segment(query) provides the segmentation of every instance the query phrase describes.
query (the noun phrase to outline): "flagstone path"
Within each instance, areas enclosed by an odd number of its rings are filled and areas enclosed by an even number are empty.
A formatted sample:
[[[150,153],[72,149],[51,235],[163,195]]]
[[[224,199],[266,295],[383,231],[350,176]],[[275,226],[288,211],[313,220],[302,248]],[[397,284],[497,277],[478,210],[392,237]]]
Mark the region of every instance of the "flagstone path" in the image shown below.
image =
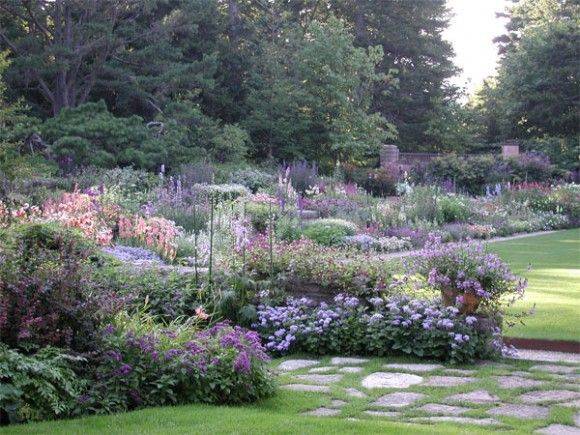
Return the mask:
[[[487,362],[476,366],[472,369],[446,367],[442,364],[418,363],[393,363],[377,364],[377,359],[336,357],[329,360],[301,359],[288,359],[276,367],[281,377],[282,388],[321,395],[325,405],[303,411],[303,415],[319,417],[376,418],[423,424],[454,423],[461,425],[474,425],[487,427],[514,428],[514,421],[531,421],[537,433],[550,434],[580,434],[580,364],[550,363],[529,363],[526,369],[516,364]],[[554,410],[570,408],[577,409],[568,424],[556,424],[549,420]]]

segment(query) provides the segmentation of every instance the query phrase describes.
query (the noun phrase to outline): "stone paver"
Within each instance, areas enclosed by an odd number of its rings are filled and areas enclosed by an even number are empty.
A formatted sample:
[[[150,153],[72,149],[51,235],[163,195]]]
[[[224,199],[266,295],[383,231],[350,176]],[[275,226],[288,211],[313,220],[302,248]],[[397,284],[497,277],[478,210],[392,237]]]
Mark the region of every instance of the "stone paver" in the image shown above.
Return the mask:
[[[388,411],[382,411],[368,410],[363,413],[371,416],[387,418],[396,418],[400,416],[400,412]]]
[[[330,387],[326,386],[318,385],[294,384],[288,384],[281,386],[281,388],[295,391],[310,392],[330,393]]]
[[[513,367],[512,365],[501,363],[494,362],[494,361],[483,360],[477,362],[476,365],[482,367],[491,367],[494,369],[512,369]]]
[[[362,386],[368,389],[381,388],[407,388],[413,385],[419,384],[423,381],[422,377],[413,374],[385,372],[376,372],[369,375],[362,380]]]
[[[580,354],[574,353],[557,352],[549,351],[533,350],[529,350],[519,349],[516,354],[510,358],[534,361],[554,362],[575,363],[580,363]]]
[[[544,419],[548,417],[550,412],[550,408],[540,406],[532,405],[510,404],[505,404],[487,411],[488,414],[494,416],[508,416],[521,419]]]
[[[346,388],[345,391],[346,394],[351,397],[360,398],[364,398],[369,397],[365,393],[355,388]]]
[[[395,363],[391,364],[387,364],[383,365],[383,368],[401,370],[405,371],[418,372],[428,372],[443,368],[443,365],[439,364],[430,364],[412,363],[404,364]]]
[[[558,424],[552,424],[548,426],[537,430],[536,429],[535,433],[547,435],[580,435],[580,429],[570,426]]]
[[[429,414],[455,416],[460,415],[470,410],[470,408],[434,403],[428,403],[416,409],[422,411]]]
[[[327,385],[337,382],[341,380],[343,376],[338,374],[306,374],[304,375],[295,375],[294,378],[301,381],[311,382],[316,384]]]
[[[320,362],[315,360],[298,359],[293,360],[289,360],[285,361],[278,365],[277,369],[281,371],[292,371],[302,369],[316,365]]]
[[[446,400],[460,402],[465,402],[478,404],[482,404],[498,402],[499,398],[496,396],[491,394],[485,390],[478,390],[472,392],[466,393],[462,393],[453,395],[446,398]]]
[[[447,374],[451,375],[464,376],[469,376],[474,375],[478,372],[476,370],[462,369],[446,369],[444,373]]]
[[[468,384],[477,380],[476,378],[472,378],[451,376],[432,376],[426,381],[421,386],[442,387],[451,387]]]
[[[400,408],[408,406],[425,397],[425,395],[420,393],[404,392],[398,392],[380,396],[376,401],[371,403],[371,405],[379,407]]]
[[[334,416],[339,415],[341,411],[339,409],[335,409],[322,407],[306,412],[305,411],[302,415],[314,416],[321,417],[330,416]]]
[[[325,366],[321,367],[319,367],[310,369],[308,372],[311,373],[327,373],[333,371],[337,370],[336,369],[335,367]]]
[[[339,369],[339,372],[348,373],[359,373],[363,371],[363,368],[361,367],[343,367]]]
[[[347,402],[342,400],[336,399],[335,399],[331,401],[330,407],[335,408],[339,408],[344,406],[348,403]]]
[[[574,422],[576,426],[580,426],[580,412],[579,412],[575,414],[574,418]]]
[[[463,424],[470,424],[483,426],[487,426],[500,425],[501,423],[495,419],[487,418],[480,419],[476,418],[465,417],[443,416],[439,416],[435,417],[420,417],[412,418],[408,421],[422,423],[434,423],[449,422]]]
[[[578,400],[573,400],[573,401],[561,404],[559,404],[559,406],[575,408],[580,408],[580,399],[576,399]]]
[[[525,378],[518,376],[498,376],[494,378],[496,379],[500,388],[508,389],[521,388],[529,388],[536,387],[544,385],[544,382],[536,380]]]
[[[532,373],[525,371],[514,371],[510,373],[511,376],[528,377],[533,376]]]
[[[533,403],[531,404],[546,402],[563,402],[580,398],[580,393],[578,392],[566,390],[549,390],[545,391],[533,391],[523,394],[519,396],[519,400],[525,403]]]
[[[331,364],[334,365],[358,365],[367,363],[369,360],[365,358],[340,357],[333,357],[331,360]]]
[[[568,366],[556,365],[552,365],[549,364],[545,365],[537,365],[533,366],[528,370],[534,370],[546,372],[550,373],[565,374],[573,373],[576,371],[576,367]]]

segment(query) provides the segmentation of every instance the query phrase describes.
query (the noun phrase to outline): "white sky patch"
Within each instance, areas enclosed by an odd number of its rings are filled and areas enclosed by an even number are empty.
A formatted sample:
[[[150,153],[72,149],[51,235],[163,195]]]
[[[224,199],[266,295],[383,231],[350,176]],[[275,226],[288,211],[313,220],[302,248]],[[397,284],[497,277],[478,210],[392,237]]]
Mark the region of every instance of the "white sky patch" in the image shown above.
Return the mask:
[[[465,88],[468,94],[472,93],[484,79],[495,73],[498,57],[497,49],[492,39],[504,33],[505,29],[506,19],[496,17],[494,13],[505,11],[505,7],[514,4],[507,0],[447,0],[447,4],[454,15],[451,19],[449,28],[443,34],[444,38],[452,43],[455,53],[455,64],[463,70],[459,75],[451,79],[452,83]]]

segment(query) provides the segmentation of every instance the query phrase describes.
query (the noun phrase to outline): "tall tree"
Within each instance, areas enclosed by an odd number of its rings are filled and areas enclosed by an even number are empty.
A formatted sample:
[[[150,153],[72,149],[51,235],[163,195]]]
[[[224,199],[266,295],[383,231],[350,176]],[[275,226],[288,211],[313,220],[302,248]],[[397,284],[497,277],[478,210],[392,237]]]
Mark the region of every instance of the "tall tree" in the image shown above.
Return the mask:
[[[187,3],[179,0],[35,0],[5,0],[0,3],[0,40],[3,46],[11,51],[12,65],[9,78],[16,87],[20,88],[29,100],[53,115],[57,114],[64,108],[86,103],[100,86],[106,88],[107,100],[116,92],[116,97],[130,100],[137,106],[130,111],[158,110],[158,101],[188,80],[187,86],[191,87],[193,75],[201,76],[199,61],[184,58],[183,45],[173,43],[187,38],[195,32],[195,25],[184,12]]]
[[[508,12],[510,19],[507,27],[508,33],[497,39],[502,55],[497,77],[483,88],[480,95],[484,102],[479,106],[489,116],[495,116],[494,120],[488,118],[489,126],[497,130],[488,136],[499,138],[517,137],[522,139],[545,136],[569,137],[579,133],[580,118],[577,108],[580,101],[578,74],[580,67],[578,48],[580,41],[580,5],[576,2],[564,0],[525,0],[515,4]]]
[[[448,26],[449,14],[444,0],[380,0],[331,0],[331,8],[341,17],[345,17],[351,24],[354,30],[356,45],[364,47],[374,45],[382,45],[384,56],[378,68],[382,73],[396,72],[399,87],[386,93],[384,86],[377,86],[374,91],[373,100],[373,108],[395,124],[399,132],[398,143],[405,149],[417,150],[430,148],[432,139],[427,132],[431,123],[438,115],[441,104],[446,104],[454,98],[456,89],[448,85],[447,80],[458,72],[452,61],[453,53],[451,44],[443,39],[442,32]]]
[[[332,17],[324,23],[315,20],[309,23],[305,31],[299,28],[288,28],[266,46],[254,70],[252,88],[249,98],[249,106],[252,110],[244,124],[251,133],[255,145],[254,154],[259,157],[271,156],[284,159],[301,158],[324,161],[364,158],[371,152],[377,152],[380,144],[387,138],[394,138],[394,127],[378,114],[369,113],[373,86],[378,81],[383,81],[388,78],[375,72],[375,68],[382,56],[381,47],[358,48],[353,45],[353,38],[340,20]]]

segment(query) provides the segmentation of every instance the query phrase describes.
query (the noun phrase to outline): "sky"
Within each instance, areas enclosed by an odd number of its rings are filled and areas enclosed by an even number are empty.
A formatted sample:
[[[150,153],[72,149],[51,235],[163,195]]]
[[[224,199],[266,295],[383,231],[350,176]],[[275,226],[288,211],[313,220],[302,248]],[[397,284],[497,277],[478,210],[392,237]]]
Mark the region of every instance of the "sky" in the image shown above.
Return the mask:
[[[472,93],[485,78],[494,74],[498,57],[496,46],[492,41],[494,37],[503,33],[506,20],[495,16],[495,12],[504,11],[506,6],[512,3],[507,0],[447,0],[447,4],[453,15],[449,28],[443,33],[443,37],[452,43],[455,53],[455,64],[464,71],[452,79],[453,84],[466,88],[467,94]]]

